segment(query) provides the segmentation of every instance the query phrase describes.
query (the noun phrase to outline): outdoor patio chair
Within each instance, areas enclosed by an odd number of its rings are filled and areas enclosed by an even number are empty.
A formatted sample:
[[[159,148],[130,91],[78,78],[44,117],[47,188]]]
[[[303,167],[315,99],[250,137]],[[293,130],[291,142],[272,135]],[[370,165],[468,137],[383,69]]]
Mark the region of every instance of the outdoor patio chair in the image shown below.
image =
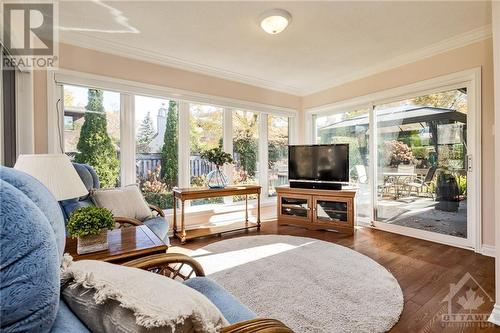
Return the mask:
[[[430,193],[433,197],[433,194],[429,191],[430,187],[430,186],[435,175],[437,170],[437,166],[432,166],[434,167],[429,168],[425,176],[426,177],[418,177],[413,180],[415,181],[409,182],[406,185],[406,186],[408,190],[408,195],[409,197],[413,189],[415,189],[418,197],[425,187],[426,193]]]
[[[368,179],[366,169],[364,165],[355,165],[354,168],[355,173],[356,171],[357,178],[357,182],[361,184],[366,184],[368,183]]]
[[[379,174],[377,184],[377,189],[379,197],[381,198],[386,194],[390,194],[392,188],[395,194],[395,184],[393,181],[392,177],[384,177],[383,174]]]

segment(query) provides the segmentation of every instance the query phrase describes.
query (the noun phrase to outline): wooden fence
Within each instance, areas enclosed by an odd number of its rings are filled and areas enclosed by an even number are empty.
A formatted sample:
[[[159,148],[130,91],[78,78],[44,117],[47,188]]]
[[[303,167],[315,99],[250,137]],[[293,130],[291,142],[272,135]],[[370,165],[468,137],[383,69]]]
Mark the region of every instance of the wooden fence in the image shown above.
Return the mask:
[[[139,179],[143,179],[147,177],[148,171],[154,169],[161,164],[161,155],[158,153],[152,153],[148,154],[136,154],[136,174]],[[190,177],[197,176],[206,175],[216,167],[214,165],[202,159],[198,156],[190,156]]]

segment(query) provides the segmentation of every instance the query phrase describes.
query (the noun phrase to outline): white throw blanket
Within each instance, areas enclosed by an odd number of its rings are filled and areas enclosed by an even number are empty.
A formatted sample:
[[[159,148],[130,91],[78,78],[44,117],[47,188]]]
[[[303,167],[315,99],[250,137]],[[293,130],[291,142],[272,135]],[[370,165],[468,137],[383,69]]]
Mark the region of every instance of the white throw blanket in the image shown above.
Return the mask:
[[[69,283],[70,288],[82,287],[92,289],[95,293],[93,298],[97,304],[102,304],[109,300],[116,300],[122,307],[130,310],[134,313],[137,325],[150,329],[161,327],[169,327],[173,333],[176,326],[183,325],[188,319],[196,332],[217,332],[228,323],[218,309],[202,294],[178,282],[163,276],[142,270],[108,263],[100,261],[86,260],[73,262],[71,256],[65,255],[61,269],[61,275],[62,283]]]

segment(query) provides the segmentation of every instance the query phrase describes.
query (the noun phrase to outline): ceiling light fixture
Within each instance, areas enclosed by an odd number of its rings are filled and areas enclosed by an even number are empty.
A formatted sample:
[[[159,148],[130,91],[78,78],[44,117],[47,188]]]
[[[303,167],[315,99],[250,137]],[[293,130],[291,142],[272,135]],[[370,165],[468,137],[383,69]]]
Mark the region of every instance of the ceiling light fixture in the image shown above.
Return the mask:
[[[281,9],[273,9],[262,14],[260,18],[260,25],[262,29],[266,32],[270,34],[278,34],[284,30],[285,30],[291,21],[291,15],[288,11]]]

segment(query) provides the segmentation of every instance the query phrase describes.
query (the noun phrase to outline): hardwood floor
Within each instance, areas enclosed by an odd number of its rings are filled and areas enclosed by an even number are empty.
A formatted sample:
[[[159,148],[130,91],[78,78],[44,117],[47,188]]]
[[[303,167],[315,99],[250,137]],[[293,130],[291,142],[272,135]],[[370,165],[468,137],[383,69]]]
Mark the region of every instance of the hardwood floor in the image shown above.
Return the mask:
[[[278,234],[309,237],[331,242],[348,247],[368,256],[388,269],[397,279],[403,291],[405,304],[400,320],[389,332],[500,332],[500,328],[495,327],[483,320],[468,326],[456,324],[452,326],[442,321],[442,314],[448,313],[447,303],[442,301],[450,291],[450,284],[457,284],[466,273],[470,273],[487,294],[494,298],[494,259],[466,250],[367,228],[359,228],[352,237],[328,231],[309,231],[301,228],[284,226],[278,227],[276,222],[272,221],[264,222],[260,232],[254,231],[226,234],[221,237],[215,237],[193,240],[182,246],[183,248],[196,249],[217,241],[228,238],[262,234]],[[484,295],[481,313],[490,314],[493,304]],[[173,240],[173,246],[181,246],[177,240]],[[471,286],[476,291],[478,286]]]

